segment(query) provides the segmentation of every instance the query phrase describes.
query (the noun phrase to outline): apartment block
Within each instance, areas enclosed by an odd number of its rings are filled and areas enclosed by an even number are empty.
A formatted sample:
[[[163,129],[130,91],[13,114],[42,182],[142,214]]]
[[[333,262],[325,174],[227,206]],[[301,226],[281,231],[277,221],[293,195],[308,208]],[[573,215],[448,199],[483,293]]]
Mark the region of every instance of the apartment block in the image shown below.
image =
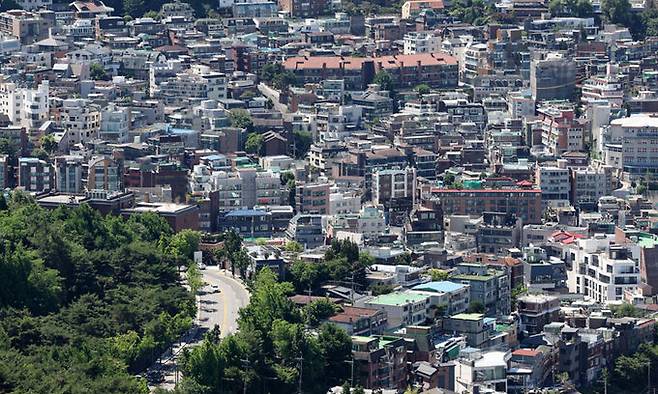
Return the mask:
[[[83,189],[82,177],[83,165],[83,157],[79,156],[59,156],[54,159],[55,185],[55,189],[59,192],[73,194],[81,193]]]
[[[22,157],[18,159],[18,186],[29,192],[41,192],[53,190],[54,185],[54,172],[51,165],[45,161],[37,158],[27,157]]]
[[[479,216],[486,212],[500,212],[511,213],[522,219],[523,223],[535,224],[541,222],[542,205],[541,200],[541,190],[537,189],[476,189],[462,190],[433,188],[430,193],[441,200],[444,215],[472,215]]]

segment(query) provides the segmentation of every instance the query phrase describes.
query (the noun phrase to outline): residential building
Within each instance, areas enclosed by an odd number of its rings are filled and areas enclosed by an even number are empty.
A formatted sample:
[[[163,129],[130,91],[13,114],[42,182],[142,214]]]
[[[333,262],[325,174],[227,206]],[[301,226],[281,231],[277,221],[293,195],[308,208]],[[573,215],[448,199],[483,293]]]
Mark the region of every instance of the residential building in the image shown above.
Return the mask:
[[[608,129],[604,134],[604,145],[603,150],[606,164],[610,165],[617,169],[623,171],[630,179],[639,179],[648,175],[654,179],[658,170],[658,117],[648,114],[636,114],[631,116],[612,120]]]
[[[411,200],[411,204],[415,206],[416,190],[416,168],[412,167],[407,167],[403,169],[392,169],[375,171],[372,175],[372,195],[373,203],[377,205],[381,204],[389,208],[395,200]]]
[[[99,105],[91,104],[88,100],[82,99],[67,99],[63,101],[60,111],[61,117],[60,125],[67,131],[69,140],[71,145],[83,143],[83,144],[99,137],[99,133],[101,121],[101,110]]]
[[[468,309],[470,301],[470,287],[464,284],[447,281],[440,281],[438,282],[430,282],[417,285],[412,287],[412,291],[426,293],[430,295],[431,299],[431,304],[439,307],[444,306],[446,315],[453,315],[466,312]]]
[[[40,83],[36,89],[24,88],[19,88],[15,83],[7,82],[0,83],[0,112],[8,117],[12,124],[30,129],[35,129],[41,126],[49,118],[49,83],[47,80]]]
[[[589,207],[590,211],[595,209],[591,208],[596,205],[601,197],[609,195],[612,191],[609,179],[604,169],[600,168],[571,168],[571,202],[576,207]]]
[[[559,317],[560,303],[559,299],[554,296],[539,294],[529,294],[517,298],[517,309],[520,320],[520,329],[527,332],[530,335],[541,333],[545,325],[557,321]]]
[[[30,12],[22,10],[11,10],[0,13],[0,35],[13,37],[19,40],[23,45],[30,44],[48,37],[50,28],[55,26],[55,13],[51,11],[46,11]]]
[[[301,214],[297,214],[290,220],[289,225],[286,231],[286,236],[290,239],[298,242],[306,248],[314,248],[325,243],[325,239],[324,230],[322,222],[322,215]]]
[[[402,390],[406,388],[407,382],[407,375],[406,371],[407,357],[405,342],[404,338],[381,336],[372,336],[368,337],[352,336],[352,356],[354,364],[355,376],[355,383],[368,389],[389,389]]]
[[[409,325],[415,325],[422,324],[428,317],[428,310],[430,303],[430,296],[412,292],[395,292],[357,301],[357,306],[362,306],[368,308],[386,311],[389,329],[403,327]]]
[[[24,190],[30,192],[41,192],[53,190],[54,186],[54,176],[51,165],[45,161],[37,158],[27,157],[20,157],[18,160],[18,186]]]
[[[297,18],[314,18],[325,14],[330,10],[331,2],[327,0],[279,0],[278,3],[280,10],[290,17]]]
[[[576,63],[572,60],[560,54],[554,53],[550,53],[543,59],[536,59],[531,62],[530,67],[530,85],[532,94],[532,98],[536,101],[549,100],[568,100],[572,98],[576,82]]]
[[[60,193],[77,194],[82,192],[83,188],[82,179],[83,157],[79,156],[59,156],[54,159],[55,185],[55,190]]]
[[[568,102],[544,102],[537,110],[539,117],[539,126],[541,130],[541,143],[554,155],[559,155],[568,151],[583,151],[585,142],[584,125],[575,118],[575,109],[574,105]]]
[[[565,165],[560,166],[563,162],[555,166],[537,166],[536,173],[537,183],[541,191],[542,206],[545,208],[549,206],[556,207],[568,206],[570,199],[570,172]]]
[[[323,56],[303,57],[289,57],[283,64],[286,70],[294,72],[300,82],[307,83],[319,82],[326,79],[344,79],[346,89],[362,89],[371,83],[378,71],[385,70],[391,74],[395,85],[399,87],[414,87],[420,80],[431,86],[445,88],[455,87],[458,80],[457,59],[442,52],[432,53],[361,58],[355,57]]]
[[[460,394],[467,393],[490,392],[507,392],[507,377],[508,363],[511,358],[511,352],[495,351],[482,351],[478,350],[463,355],[456,360],[455,371],[455,392]]]
[[[485,308],[486,314],[492,316],[509,314],[511,310],[510,299],[510,281],[509,276],[505,270],[492,268],[482,264],[466,263],[461,263],[456,266],[456,274],[451,276],[448,280],[458,283],[466,284],[470,286],[470,298],[471,302],[480,302]]]
[[[431,33],[427,32],[409,32],[404,35],[404,47],[403,51],[405,55],[423,53],[435,53],[441,51],[442,38]],[[408,1],[405,4],[417,3],[412,1]]]
[[[123,191],[123,164],[119,161],[107,156],[98,156],[92,158],[87,165],[87,170],[86,189],[90,191],[99,190],[103,190],[107,192],[116,192]]]
[[[599,303],[604,303],[623,300],[626,291],[635,291],[640,285],[640,270],[639,261],[634,260],[628,246],[611,244],[609,239],[604,236],[588,239],[581,239],[572,247],[564,248],[563,252],[572,268],[568,273],[568,281],[569,291],[587,296]]]
[[[111,104],[101,111],[101,120],[99,132],[99,137],[103,140],[120,143],[125,143],[129,142],[130,116],[130,109],[127,107],[122,107]]]
[[[541,200],[541,190],[535,189],[476,189],[462,190],[431,188],[431,195],[441,200],[443,211],[445,215],[469,215],[480,216],[484,212],[500,212],[511,213],[522,219],[523,223],[541,223],[541,215],[542,211]]]
[[[466,337],[467,345],[472,347],[479,348],[485,346],[489,339],[489,331],[485,324],[485,319],[484,315],[476,313],[461,313],[449,317],[449,318],[444,321],[444,330],[451,333],[461,335]]]
[[[330,184],[325,182],[319,183],[300,183],[296,184],[295,202],[297,212],[301,213],[325,215],[329,214],[330,206]]]
[[[361,336],[382,335],[388,324],[386,313],[382,310],[349,306],[342,306],[340,312],[329,318],[330,322],[346,330],[347,334],[351,336]]]

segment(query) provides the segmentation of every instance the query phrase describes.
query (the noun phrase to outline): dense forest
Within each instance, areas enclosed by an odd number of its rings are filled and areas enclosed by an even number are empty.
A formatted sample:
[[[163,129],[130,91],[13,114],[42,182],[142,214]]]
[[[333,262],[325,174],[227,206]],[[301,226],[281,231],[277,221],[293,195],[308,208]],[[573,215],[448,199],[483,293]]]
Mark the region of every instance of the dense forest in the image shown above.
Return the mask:
[[[166,221],[153,214],[134,216],[127,220],[112,216],[103,217],[86,205],[75,209],[61,208],[50,211],[40,208],[28,196],[15,192],[9,199],[0,196],[0,392],[61,393],[147,393],[146,381],[135,376],[152,363],[171,342],[190,327],[195,312],[194,297],[181,285],[179,267],[189,261],[188,253],[197,246],[188,244],[199,239],[186,233],[173,235]]]

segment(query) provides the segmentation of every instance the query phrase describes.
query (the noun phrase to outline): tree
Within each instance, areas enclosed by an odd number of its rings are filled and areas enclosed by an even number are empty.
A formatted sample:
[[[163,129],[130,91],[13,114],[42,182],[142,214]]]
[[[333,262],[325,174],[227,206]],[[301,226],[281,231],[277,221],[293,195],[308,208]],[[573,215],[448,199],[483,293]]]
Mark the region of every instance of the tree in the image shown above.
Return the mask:
[[[373,80],[373,84],[378,84],[381,88],[382,90],[391,91],[392,91],[394,86],[393,83],[393,79],[391,75],[386,71],[384,70],[380,70],[382,71],[378,71]]]
[[[527,287],[522,284],[518,284],[511,292],[511,298],[512,308],[515,309],[517,305],[519,297],[527,293],[528,290]]]
[[[373,296],[377,296],[385,294],[388,294],[394,291],[394,287],[392,285],[382,284],[376,284],[372,286],[371,285],[370,290]]]
[[[428,274],[430,275],[432,281],[443,281],[447,280],[449,276],[449,272],[447,271],[434,268],[428,270]]]
[[[236,109],[229,112],[229,118],[232,127],[240,128],[245,129],[249,132],[253,127],[253,122],[250,115],[249,111],[242,109]]]
[[[290,71],[285,71],[276,75],[272,82],[274,88],[280,91],[284,91],[288,89],[288,87],[295,85],[296,81],[296,77],[294,73]]]
[[[204,281],[203,281],[201,272],[200,272],[196,263],[191,263],[188,267],[186,272],[186,276],[187,282],[190,287],[192,293],[195,294],[205,285]]]
[[[42,137],[40,141],[41,148],[49,154],[53,153],[58,149],[58,145],[53,135],[51,134],[47,134]]]
[[[333,324],[325,323],[320,328],[318,336],[318,341],[324,362],[323,369],[324,373],[323,376],[325,380],[325,387],[329,387],[337,385],[347,376],[349,376],[350,370],[348,363],[352,354],[351,348],[352,344],[351,338],[347,335],[346,331]]]
[[[249,133],[245,145],[245,152],[253,154],[258,154],[262,151],[263,147],[263,135],[256,133]]]
[[[304,308],[303,313],[305,318],[306,324],[312,327],[316,327],[323,321],[336,314],[338,308],[337,305],[332,302],[328,299],[319,299],[313,301]]]
[[[102,65],[98,63],[93,63],[90,67],[90,77],[94,80],[108,80],[110,79],[106,71]]]
[[[351,394],[351,389],[350,385],[347,381],[342,385],[341,390],[341,394]]]
[[[432,91],[431,90],[430,86],[424,83],[422,83],[420,84],[415,86],[414,89],[418,94],[422,96],[430,93]]]
[[[455,182],[455,177],[454,175],[450,173],[446,173],[443,177],[443,184],[446,186],[450,185]]]
[[[612,306],[611,309],[613,314],[616,318],[631,317],[641,317],[644,315],[642,311],[633,305],[625,302],[620,305]]]
[[[469,313],[481,313],[479,314],[485,313],[486,309],[484,304],[482,302],[478,301],[471,301],[469,305],[468,312]]]
[[[161,14],[158,12],[154,10],[150,10],[146,12],[145,12],[143,16],[145,18],[150,18],[155,20],[158,21],[161,19]]]
[[[359,386],[357,386],[352,392],[352,394],[365,394],[363,387]]]
[[[304,159],[307,155],[313,142],[312,136],[309,132],[299,131],[294,131],[293,134],[294,148],[294,152],[295,158],[300,159]]]
[[[188,229],[185,229],[172,236],[168,244],[165,249],[166,253],[174,256],[188,259],[192,259],[194,252],[198,250],[201,237],[200,232]]]
[[[300,253],[304,250],[302,245],[299,242],[292,240],[287,242],[284,246],[284,250],[291,253]]]
[[[4,12],[10,10],[14,10],[14,9],[18,10],[22,9],[21,5],[17,2],[14,0],[3,0],[0,4],[0,12]]]

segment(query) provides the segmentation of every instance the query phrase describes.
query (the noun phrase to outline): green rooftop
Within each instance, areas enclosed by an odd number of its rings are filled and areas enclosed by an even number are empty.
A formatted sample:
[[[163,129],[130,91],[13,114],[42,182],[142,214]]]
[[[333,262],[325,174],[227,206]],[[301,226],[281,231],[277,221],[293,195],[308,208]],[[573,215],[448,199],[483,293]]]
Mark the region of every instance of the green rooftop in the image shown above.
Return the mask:
[[[410,302],[417,302],[424,301],[428,297],[420,294],[408,293],[390,293],[375,297],[367,302],[374,304],[397,306],[409,303]]]
[[[648,233],[639,233],[638,236],[638,240],[637,244],[641,247],[646,248],[650,248],[658,246],[658,237]]]
[[[483,319],[484,314],[474,313],[459,313],[461,314],[454,315],[450,318],[452,319],[461,320],[466,320],[475,321]]]

